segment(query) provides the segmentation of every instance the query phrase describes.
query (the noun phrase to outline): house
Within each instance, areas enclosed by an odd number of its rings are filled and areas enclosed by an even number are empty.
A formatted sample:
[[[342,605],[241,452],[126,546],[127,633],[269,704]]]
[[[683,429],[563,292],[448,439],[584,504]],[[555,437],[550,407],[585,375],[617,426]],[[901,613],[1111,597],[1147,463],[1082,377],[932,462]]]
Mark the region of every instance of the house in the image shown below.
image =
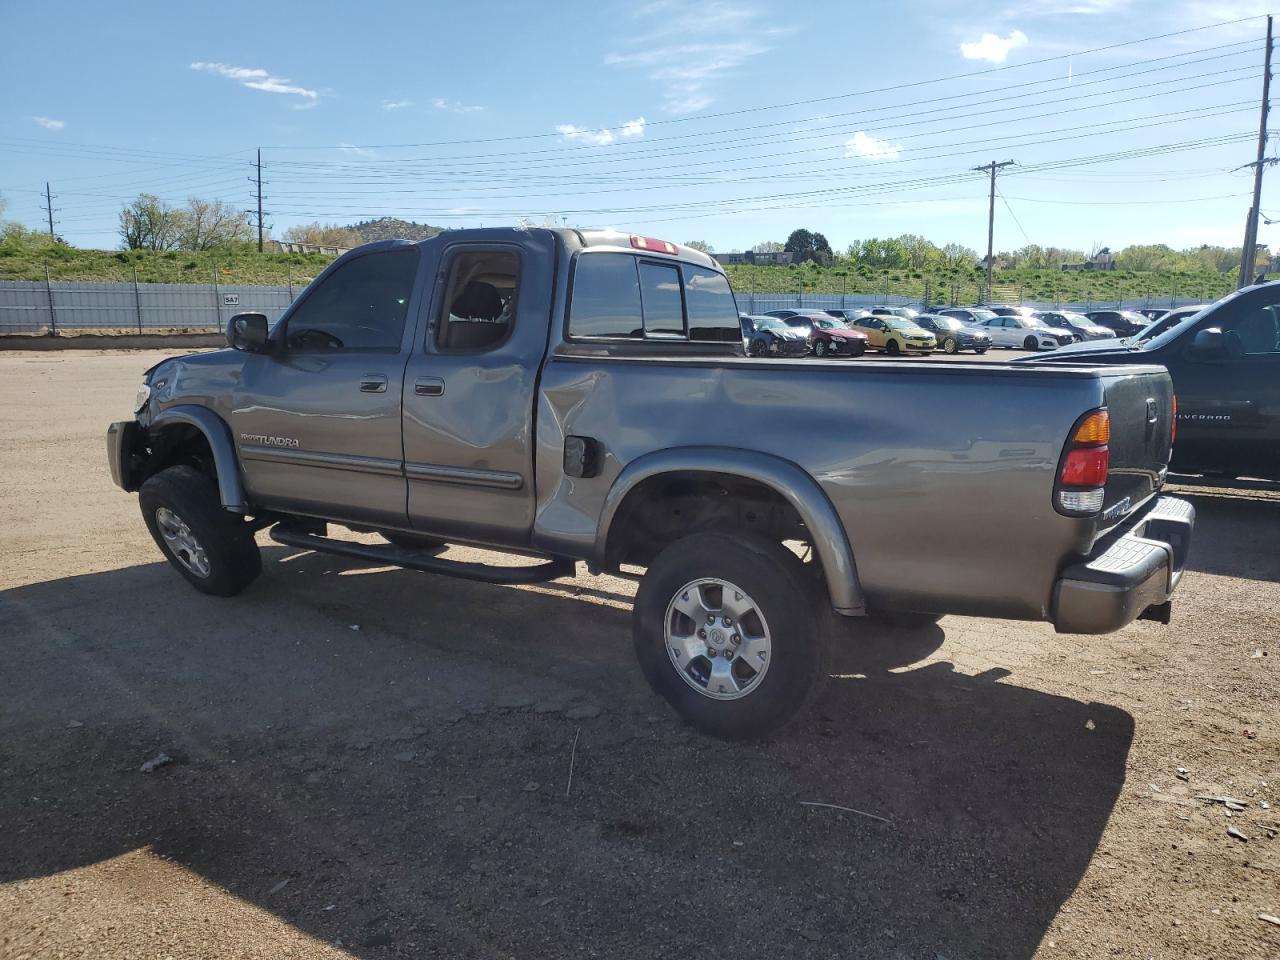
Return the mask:
[[[761,252],[747,251],[738,253],[712,253],[711,256],[722,265],[746,264],[761,265],[785,265],[793,262],[794,254],[790,252]]]
[[[1114,256],[1109,249],[1104,247],[1096,254],[1084,263],[1072,264],[1062,264],[1062,271],[1111,271],[1116,269]]]

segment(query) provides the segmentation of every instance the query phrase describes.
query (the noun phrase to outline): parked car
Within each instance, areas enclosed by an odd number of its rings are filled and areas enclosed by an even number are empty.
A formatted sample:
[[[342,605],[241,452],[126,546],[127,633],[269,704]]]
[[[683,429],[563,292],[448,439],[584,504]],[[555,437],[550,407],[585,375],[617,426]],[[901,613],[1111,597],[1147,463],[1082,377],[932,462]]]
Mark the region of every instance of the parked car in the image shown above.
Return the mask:
[[[881,305],[869,308],[869,314],[879,316],[894,316],[909,320],[913,319],[919,312],[912,308],[903,306],[893,306]]]
[[[978,307],[949,307],[935,311],[940,315],[952,317],[966,324],[976,326],[985,324],[997,315],[993,311]]]
[[[990,335],[979,327],[967,324],[954,317],[934,314],[920,314],[913,320],[919,327],[934,335],[936,341],[944,353],[954,354],[960,351],[972,349],[977,354],[984,354],[992,345]]]
[[[1224,477],[1251,477],[1280,481],[1280,281],[1247,287],[1187,316],[1153,336],[1140,342],[1114,340],[1051,357],[1025,359],[1019,363],[1132,364],[1163,364],[1171,376],[1177,399],[1177,434],[1170,465],[1174,471]]]
[[[944,363],[894,372],[743,360],[741,329],[729,282],[712,257],[666,241],[600,229],[454,229],[419,243],[381,240],[332,261],[273,324],[260,312],[231,317],[225,350],[163,360],[145,373],[132,414],[107,428],[108,463],[115,484],[138,495],[142,516],[161,554],[197,591],[225,598],[245,590],[263,570],[257,532],[294,549],[506,585],[573,577],[583,561],[594,574],[641,567],[629,637],[649,685],[698,730],[727,739],[767,735],[798,713],[826,672],[833,615],[949,614],[1051,621],[1060,632],[1109,633],[1142,616],[1166,621],[1195,519],[1190,503],[1160,495],[1173,424],[1170,376],[1157,366],[1060,370],[995,363],[989,371]],[[468,543],[522,555],[519,563],[465,561],[419,548],[433,542]],[[192,616],[179,602],[138,604],[143,628],[185,630]],[[384,545],[328,536],[328,524],[383,533]],[[597,643],[620,642],[612,618],[600,618]]]
[[[767,311],[762,315],[773,317],[782,320],[787,320],[801,315],[803,311],[797,310],[783,309]]]
[[[935,337],[926,330],[916,325],[913,321],[894,315],[876,315],[863,318],[855,321],[856,328],[868,337],[868,346],[894,356],[906,353],[930,353],[938,346]]]
[[[1184,319],[1208,308],[1209,304],[1198,304],[1180,307],[1166,311],[1157,319],[1144,328],[1137,334],[1129,338],[1128,342],[1132,344],[1144,342],[1155,337],[1179,323]]]
[[[838,356],[860,357],[867,351],[868,337],[865,333],[852,329],[842,321],[826,315],[814,315],[809,317],[811,324],[809,339],[811,351],[815,357]]]
[[[1086,312],[1088,318],[1098,324],[1112,330],[1114,335],[1121,337],[1128,337],[1138,333],[1149,324],[1149,320],[1141,314],[1133,311],[1101,310]]]
[[[748,355],[753,357],[776,356],[788,357],[805,356],[810,352],[810,342],[806,333],[800,330],[793,329],[777,318],[769,316],[754,316],[745,314],[740,316],[745,348]]]
[[[1134,311],[1151,320],[1156,320],[1160,319],[1166,314],[1171,311],[1165,308],[1140,308]]]
[[[1040,311],[1034,315],[1050,327],[1066,329],[1078,335],[1080,341],[1094,341],[1114,338],[1114,332],[1108,328],[1093,322],[1085,315],[1067,311]]]
[[[830,309],[822,311],[834,319],[840,320],[848,324],[859,318],[871,315],[869,310],[859,309]]]
[[[1033,317],[1038,311],[1032,307],[1017,305],[991,305],[985,308],[991,312],[1001,316],[1020,316]]]
[[[1053,349],[1075,342],[1077,335],[1060,329],[1050,327],[1034,316],[1030,317],[1020,315],[1002,316],[997,315],[986,321],[982,326],[990,336],[993,346],[1028,350]]]

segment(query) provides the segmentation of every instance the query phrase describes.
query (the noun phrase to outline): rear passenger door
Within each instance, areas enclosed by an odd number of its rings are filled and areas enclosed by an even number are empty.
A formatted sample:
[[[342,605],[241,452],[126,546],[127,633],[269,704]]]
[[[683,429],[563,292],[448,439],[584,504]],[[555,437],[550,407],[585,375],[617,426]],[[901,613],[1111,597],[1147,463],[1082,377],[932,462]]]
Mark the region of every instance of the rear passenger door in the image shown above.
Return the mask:
[[[531,230],[520,243],[444,243],[433,265],[434,291],[425,301],[426,321],[413,347],[404,381],[403,448],[408,490],[408,514],[412,527],[441,538],[517,546],[528,541],[534,510],[532,422],[540,364],[546,349],[556,254],[551,233]]]
[[[273,330],[273,352],[247,355],[234,397],[231,421],[248,492],[255,505],[339,520],[404,526],[405,486],[400,431],[401,386],[415,305],[420,247],[408,244],[361,254],[342,261],[307,290]]]

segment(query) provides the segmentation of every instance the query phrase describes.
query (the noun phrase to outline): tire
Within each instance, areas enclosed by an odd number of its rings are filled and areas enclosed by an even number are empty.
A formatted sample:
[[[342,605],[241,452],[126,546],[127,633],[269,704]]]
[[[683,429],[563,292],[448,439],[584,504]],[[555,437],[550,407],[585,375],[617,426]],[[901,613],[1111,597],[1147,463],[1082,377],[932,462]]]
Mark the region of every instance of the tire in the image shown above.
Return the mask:
[[[947,354],[955,354],[958,350],[958,344],[954,337],[947,337],[943,343],[943,352]]]
[[[818,340],[813,347],[813,352],[816,357],[821,358],[826,358],[828,351],[828,347],[826,341],[822,340]]]
[[[748,351],[748,356],[757,358],[762,357],[766,351],[764,344],[758,340],[754,340],[750,342],[747,353]]]
[[[897,340],[891,339],[887,341],[885,350],[888,355],[896,357],[901,355],[901,348]]]
[[[379,531],[379,535],[388,542],[401,548],[422,551],[439,551],[444,545],[444,541],[420,534],[397,531]]]
[[[261,574],[261,556],[252,531],[243,518],[222,509],[216,482],[190,466],[174,466],[158,472],[143,483],[139,495],[139,503],[150,534],[169,561],[195,588],[209,595],[228,597],[238,594]]]
[[[1032,351],[1038,351],[1038,341],[1035,336],[1029,335],[1024,339],[1023,344],[1024,349]]]
[[[781,544],[738,534],[694,533],[670,545],[651,563],[639,586],[633,609],[633,642],[641,668],[652,689],[667,700],[685,721],[704,734],[726,739],[746,739],[772,734],[794,719],[827,674],[830,604],[798,558]],[[734,657],[705,655],[717,641]],[[722,619],[727,611],[739,613],[743,622],[730,624]],[[698,612],[696,621],[676,608],[680,602]],[[703,617],[716,616],[714,629]],[[726,600],[730,589],[738,602]],[[741,644],[733,641],[744,630]],[[682,655],[684,667],[676,666]]]

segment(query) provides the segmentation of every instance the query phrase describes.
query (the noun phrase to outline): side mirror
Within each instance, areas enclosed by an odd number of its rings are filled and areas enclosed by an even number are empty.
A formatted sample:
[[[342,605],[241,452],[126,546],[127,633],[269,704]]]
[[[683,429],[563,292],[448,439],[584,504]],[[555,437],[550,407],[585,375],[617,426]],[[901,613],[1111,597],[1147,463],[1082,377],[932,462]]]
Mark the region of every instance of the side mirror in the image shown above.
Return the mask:
[[[1207,328],[1197,332],[1192,342],[1191,353],[1197,359],[1204,362],[1225,362],[1228,358],[1228,350],[1225,336],[1219,328]]]
[[[227,326],[226,341],[231,348],[251,353],[260,353],[267,352],[268,338],[268,321],[266,315],[259,313],[242,313],[232,317]]]

